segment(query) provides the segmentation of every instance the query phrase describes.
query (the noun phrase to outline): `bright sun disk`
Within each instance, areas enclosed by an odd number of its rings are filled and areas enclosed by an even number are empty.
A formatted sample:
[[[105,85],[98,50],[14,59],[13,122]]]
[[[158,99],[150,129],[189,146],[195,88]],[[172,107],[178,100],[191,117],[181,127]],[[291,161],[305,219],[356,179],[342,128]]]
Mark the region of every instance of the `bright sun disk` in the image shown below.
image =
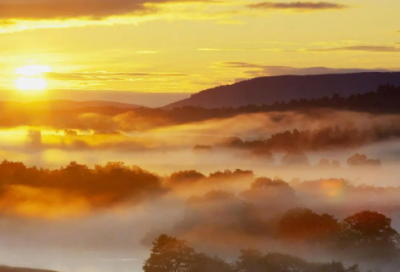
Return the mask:
[[[53,71],[51,67],[46,65],[26,65],[16,69],[15,73],[19,76],[16,81],[15,85],[20,92],[26,94],[36,94],[43,93],[48,85],[48,83],[44,77],[43,74]]]
[[[48,84],[46,80],[44,78],[40,78],[32,77],[33,78],[27,77],[19,77],[16,81],[16,87],[21,91],[26,91],[24,90],[32,91],[36,90],[37,91],[42,91],[46,88]]]

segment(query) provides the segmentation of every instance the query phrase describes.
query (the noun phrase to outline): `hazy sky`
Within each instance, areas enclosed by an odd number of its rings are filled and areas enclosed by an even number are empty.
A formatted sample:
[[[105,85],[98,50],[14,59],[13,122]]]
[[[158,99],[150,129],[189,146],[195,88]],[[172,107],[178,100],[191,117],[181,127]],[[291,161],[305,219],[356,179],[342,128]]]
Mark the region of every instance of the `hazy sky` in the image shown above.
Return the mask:
[[[180,0],[0,0],[0,89],[15,92],[16,68],[29,64],[49,65],[53,71],[46,74],[49,89],[111,90],[145,92],[196,92],[206,88],[233,82],[240,79],[265,75],[315,73],[318,69],[304,70],[290,68],[325,67],[334,68],[399,69],[400,53],[400,0],[329,0],[325,2],[276,0],[264,2],[255,0],[206,0],[200,1]]]

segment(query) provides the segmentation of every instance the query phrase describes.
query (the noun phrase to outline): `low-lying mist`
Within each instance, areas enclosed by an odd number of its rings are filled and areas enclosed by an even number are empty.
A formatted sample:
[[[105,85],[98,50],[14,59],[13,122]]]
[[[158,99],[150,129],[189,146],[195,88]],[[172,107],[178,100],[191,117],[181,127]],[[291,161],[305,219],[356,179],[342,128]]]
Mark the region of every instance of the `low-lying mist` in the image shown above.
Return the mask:
[[[399,116],[327,110],[248,114],[222,119],[213,119],[192,123],[174,123],[169,120],[142,120],[134,126],[129,114],[102,117],[89,112],[81,117],[79,126],[66,117],[57,127],[40,118],[30,126],[4,126],[0,133],[0,152],[4,160],[0,165],[0,263],[8,265],[44,268],[71,272],[142,271],[143,262],[149,255],[151,244],[159,235],[166,234],[185,239],[198,250],[217,255],[228,261],[236,259],[241,249],[256,248],[265,253],[272,252],[287,253],[314,262],[343,261],[346,265],[359,264],[361,269],[368,270],[395,271],[396,264],[382,257],[373,258],[353,243],[343,244],[341,238],[349,220],[360,213],[370,211],[391,219],[389,226],[395,231],[400,232],[400,182]],[[292,237],[285,230],[284,218],[303,217],[295,225],[299,226],[304,223],[304,231]],[[316,223],[327,222],[326,229],[312,229]],[[366,215],[387,222],[375,213]]]

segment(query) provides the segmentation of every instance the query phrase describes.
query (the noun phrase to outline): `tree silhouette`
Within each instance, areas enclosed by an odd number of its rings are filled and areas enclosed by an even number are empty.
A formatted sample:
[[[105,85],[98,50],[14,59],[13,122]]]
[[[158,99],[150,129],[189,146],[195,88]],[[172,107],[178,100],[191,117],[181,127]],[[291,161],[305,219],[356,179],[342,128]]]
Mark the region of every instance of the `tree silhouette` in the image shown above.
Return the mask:
[[[344,266],[341,262],[321,263],[310,263],[302,259],[285,254],[271,253],[264,255],[258,250],[249,249],[247,250],[242,250],[237,262],[234,264],[235,272],[359,272],[358,266],[355,265],[347,269]]]
[[[195,256],[193,265],[191,267],[191,272],[233,272],[233,270],[232,266],[225,261],[217,257],[211,257],[203,253],[197,253]]]
[[[284,214],[279,223],[278,230],[278,237],[285,240],[303,242],[324,244],[330,242],[337,234],[339,230],[339,224],[333,216],[326,214],[318,214],[309,209],[299,208],[295,208]]]
[[[167,181],[167,184],[170,186],[189,185],[197,182],[205,177],[204,175],[194,170],[190,170],[186,171],[182,171],[176,172],[171,175]]]
[[[263,178],[258,178],[251,184],[251,188],[242,192],[240,195],[242,197],[246,200],[253,203],[262,209],[264,214],[269,213],[274,213],[274,214],[283,212],[294,206],[296,202],[296,198],[295,191],[289,185],[289,184],[281,180],[277,179],[273,180],[265,177]]]
[[[368,157],[366,155],[357,153],[352,156],[348,158],[347,163],[350,166],[381,166],[381,162],[380,160],[368,159]]]
[[[289,255],[277,253],[271,253],[264,255],[260,250],[250,249],[241,250],[236,263],[230,264],[216,256],[212,257],[206,254],[197,252],[184,241],[171,237],[162,234],[153,244],[153,248],[150,256],[145,262],[143,268],[145,272],[359,272],[357,264],[347,269],[341,262],[321,263],[310,263],[302,259]]]
[[[245,249],[247,250],[242,250],[237,262],[235,264],[235,271],[238,272],[264,272],[266,267],[264,262],[262,253],[258,250],[250,249]]]
[[[341,246],[350,248],[359,254],[357,255],[366,255],[371,258],[392,258],[396,253],[397,255],[400,245],[400,236],[398,232],[391,227],[391,219],[380,213],[369,211],[364,211],[348,217],[343,220],[341,234]]]
[[[161,235],[153,244],[153,248],[149,259],[147,259],[142,269],[146,272],[186,272],[193,271],[192,268],[196,261],[196,252],[190,247],[188,245],[186,241],[181,240],[165,235]]]

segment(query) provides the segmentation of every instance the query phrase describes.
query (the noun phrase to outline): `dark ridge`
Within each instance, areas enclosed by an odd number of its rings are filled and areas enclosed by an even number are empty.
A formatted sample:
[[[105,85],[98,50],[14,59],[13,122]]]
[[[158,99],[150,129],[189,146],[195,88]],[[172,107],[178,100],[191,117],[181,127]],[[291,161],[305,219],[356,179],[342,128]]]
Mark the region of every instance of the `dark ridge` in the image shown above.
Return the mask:
[[[23,268],[0,265],[0,272],[54,272],[56,271],[41,269]]]
[[[250,105],[270,105],[276,102],[288,102],[295,99],[316,99],[337,94],[343,97],[347,97],[357,94],[362,94],[375,91],[381,85],[400,85],[400,72],[363,72],[365,73],[342,74],[311,75],[305,76],[295,76],[291,75],[285,76],[263,77],[240,82],[231,85],[221,86],[203,91],[197,94],[193,94],[190,98],[173,103],[164,108],[170,109],[178,107],[190,106],[208,108],[233,107],[240,107]]]

